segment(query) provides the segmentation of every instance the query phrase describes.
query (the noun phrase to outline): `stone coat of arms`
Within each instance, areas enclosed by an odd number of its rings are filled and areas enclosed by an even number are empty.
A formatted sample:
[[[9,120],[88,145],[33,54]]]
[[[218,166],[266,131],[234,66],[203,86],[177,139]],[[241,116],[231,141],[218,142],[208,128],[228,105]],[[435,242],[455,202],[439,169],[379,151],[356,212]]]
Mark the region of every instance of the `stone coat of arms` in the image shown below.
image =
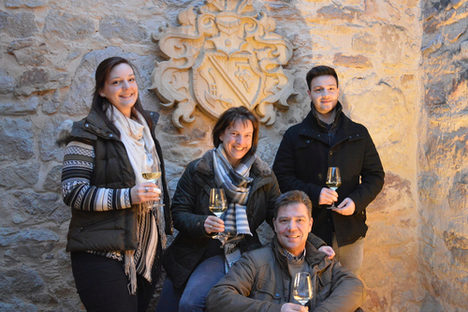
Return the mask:
[[[283,68],[292,56],[292,48],[290,42],[273,32],[276,26],[274,20],[263,13],[259,13],[252,7],[252,0],[207,0],[196,15],[191,6],[178,15],[180,26],[167,28],[154,39],[159,41],[159,48],[170,60],[158,62],[152,73],[152,87],[166,107],[176,106],[172,116],[173,124],[179,128],[183,127],[181,121],[190,122],[194,121],[193,113],[197,104],[204,111],[216,119],[228,108],[242,105],[255,112],[263,123],[270,125],[276,121],[276,107],[288,107],[287,99],[293,92],[291,73]]]

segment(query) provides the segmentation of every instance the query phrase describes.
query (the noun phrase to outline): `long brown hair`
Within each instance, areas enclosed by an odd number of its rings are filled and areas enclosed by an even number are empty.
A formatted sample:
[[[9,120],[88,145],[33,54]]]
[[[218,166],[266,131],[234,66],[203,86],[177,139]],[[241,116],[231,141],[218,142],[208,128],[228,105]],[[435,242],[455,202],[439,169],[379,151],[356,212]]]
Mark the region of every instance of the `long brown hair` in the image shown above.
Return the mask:
[[[135,74],[135,69],[133,65],[126,59],[118,56],[114,56],[106,59],[101,62],[98,66],[95,73],[95,86],[94,90],[92,103],[91,110],[95,110],[99,116],[103,119],[108,127],[115,132],[120,135],[120,133],[112,122],[108,118],[105,113],[109,107],[112,104],[99,94],[104,86],[107,79],[110,73],[114,67],[120,64],[126,64],[130,66]],[[132,110],[132,115],[134,109],[143,115],[148,125],[151,129],[153,125],[151,119],[145,111],[142,106],[139,95]]]

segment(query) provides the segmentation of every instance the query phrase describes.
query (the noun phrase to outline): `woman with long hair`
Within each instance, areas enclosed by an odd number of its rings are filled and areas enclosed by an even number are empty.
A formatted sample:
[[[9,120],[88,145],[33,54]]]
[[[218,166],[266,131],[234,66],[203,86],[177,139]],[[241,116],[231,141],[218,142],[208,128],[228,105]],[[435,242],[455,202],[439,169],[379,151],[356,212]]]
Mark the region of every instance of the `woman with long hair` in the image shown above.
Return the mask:
[[[68,231],[67,251],[71,252],[72,271],[79,296],[88,311],[146,311],[160,272],[160,260],[165,242],[165,234],[171,234],[172,223],[169,209],[163,212],[162,205],[170,205],[165,176],[164,164],[160,146],[154,134],[154,130],[158,115],[144,111],[138,96],[138,87],[133,67],[125,58],[111,57],[99,63],[95,75],[95,87],[91,109],[87,117],[74,123],[70,133],[60,143],[66,143],[62,174],[62,190],[64,202],[71,207],[72,215]],[[150,181],[143,179],[143,172],[162,172],[161,176]]]

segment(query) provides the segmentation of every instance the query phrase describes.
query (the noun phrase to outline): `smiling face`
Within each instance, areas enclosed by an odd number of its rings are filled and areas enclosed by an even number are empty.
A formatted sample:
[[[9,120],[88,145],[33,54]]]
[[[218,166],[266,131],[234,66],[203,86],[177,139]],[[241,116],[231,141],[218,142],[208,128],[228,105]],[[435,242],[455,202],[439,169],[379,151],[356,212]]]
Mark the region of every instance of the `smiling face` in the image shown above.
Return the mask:
[[[279,244],[293,255],[298,256],[302,253],[305,247],[308,235],[312,228],[313,221],[307,208],[303,203],[292,203],[279,208],[277,215],[273,222],[274,228]]]
[[[138,98],[138,88],[133,70],[127,63],[122,63],[115,66],[110,72],[105,82],[103,87],[99,92],[100,96],[105,98],[121,112],[128,117],[130,117],[132,107],[134,106]]]
[[[309,97],[311,99],[316,110],[320,115],[327,117],[333,113],[333,110],[337,104],[339,95],[339,90],[336,79],[330,75],[321,75],[323,76],[318,76],[312,79],[310,85],[310,90],[308,90]]]
[[[219,137],[219,138],[222,143],[224,150],[231,165],[235,167],[239,164],[241,159],[245,156],[252,147],[253,131],[254,131],[252,123],[249,119],[244,121],[238,119],[225,129]]]

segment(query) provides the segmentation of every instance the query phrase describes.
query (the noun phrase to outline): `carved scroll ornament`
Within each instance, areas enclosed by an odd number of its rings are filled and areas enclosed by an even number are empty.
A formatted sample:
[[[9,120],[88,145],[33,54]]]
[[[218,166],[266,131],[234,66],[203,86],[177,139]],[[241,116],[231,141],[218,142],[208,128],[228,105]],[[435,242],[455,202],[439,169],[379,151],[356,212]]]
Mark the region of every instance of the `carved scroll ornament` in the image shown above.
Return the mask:
[[[273,19],[255,11],[252,5],[252,0],[207,0],[197,16],[191,7],[181,12],[178,17],[181,26],[167,28],[154,40],[158,40],[160,49],[170,60],[158,62],[152,73],[152,87],[166,107],[176,106],[172,118],[174,125],[179,128],[183,127],[180,121],[189,122],[194,120],[193,113],[197,104],[208,114],[216,118],[228,108],[242,105],[255,112],[262,122],[268,125],[274,124],[276,117],[276,106],[288,108],[287,99],[293,93],[292,74],[283,68],[292,55],[291,44],[279,35],[272,32],[276,27]]]

